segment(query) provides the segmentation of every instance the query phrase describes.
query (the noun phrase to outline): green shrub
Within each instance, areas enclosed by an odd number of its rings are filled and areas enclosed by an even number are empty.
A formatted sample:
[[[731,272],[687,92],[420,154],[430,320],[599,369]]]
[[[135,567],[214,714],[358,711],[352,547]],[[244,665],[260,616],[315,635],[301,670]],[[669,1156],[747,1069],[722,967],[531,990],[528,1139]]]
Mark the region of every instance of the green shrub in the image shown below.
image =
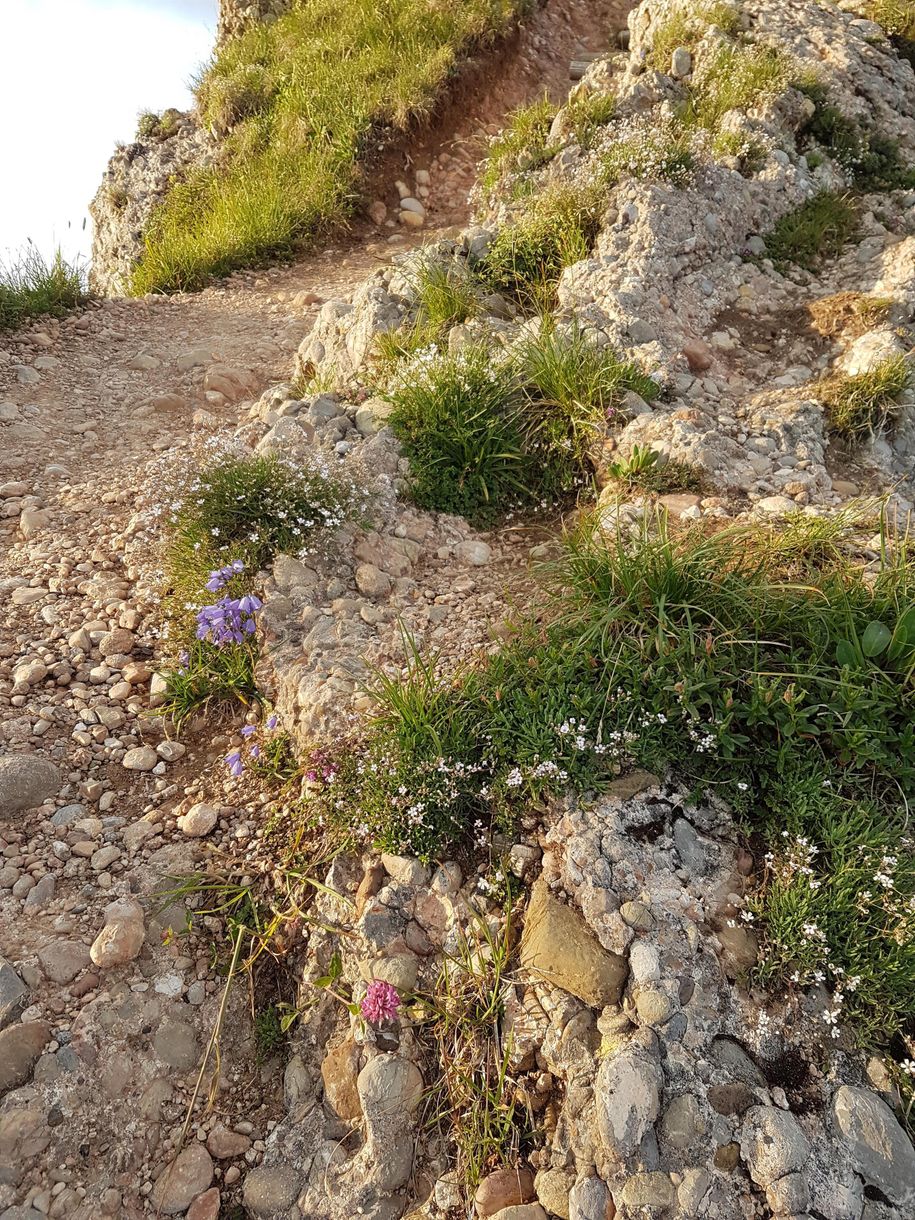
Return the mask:
[[[491,291],[504,293],[518,300],[522,307],[539,312],[548,311],[554,302],[556,287],[563,270],[588,256],[600,227],[600,217],[606,205],[606,193],[602,186],[583,187],[557,183],[527,203],[513,222],[501,228],[486,255],[477,265],[476,272]]]
[[[823,1021],[838,1037],[840,1020],[851,1022],[861,1043],[886,1042],[908,1026],[915,1012],[915,860],[904,814],[864,799],[851,801],[835,793],[830,773],[818,770],[794,777],[779,786],[770,799],[773,816],[767,832],[774,848],[768,857],[764,888],[752,908],[762,920],[764,941],[757,977],[764,985],[807,986],[825,980],[836,990]]]
[[[131,280],[134,293],[200,288],[214,275],[292,253],[297,242],[348,212],[357,195],[357,163],[371,133],[379,124],[405,128],[412,117],[428,112],[459,57],[472,43],[507,31],[521,6],[519,0],[467,0],[459,5],[430,5],[424,0],[308,0],[269,24],[257,24],[222,46],[197,85],[201,112],[221,128],[232,127],[220,164],[195,173],[172,189],[146,229],[144,250]]]
[[[716,26],[728,35],[734,33],[739,25],[739,15],[736,9],[725,3],[700,4],[691,10],[683,8],[676,11],[653,31],[650,61],[659,71],[669,72],[673,52],[679,47],[693,48],[710,26]]]
[[[156,134],[158,130],[159,120],[158,115],[149,111],[142,111],[138,117],[136,136],[138,140],[148,139]]]
[[[661,124],[639,131],[620,140],[602,154],[600,170],[603,181],[608,185],[614,185],[623,178],[630,177],[639,180],[660,180],[678,187],[686,186],[691,176],[695,161],[691,146],[689,134],[673,124]]]
[[[367,504],[354,487],[317,463],[298,464],[275,455],[240,456],[228,452],[201,470],[184,489],[180,489],[168,526],[165,559],[166,575],[177,607],[199,608],[210,572],[238,559],[244,564],[244,586],[249,589],[254,576],[278,554],[307,555],[318,545],[321,534],[364,511]]]
[[[530,478],[530,460],[525,452],[517,417],[516,387],[510,369],[495,363],[486,348],[468,347],[457,354],[433,357],[421,368],[412,365],[400,384],[388,392],[393,406],[388,422],[411,465],[413,498],[420,507],[464,515],[473,522],[484,524],[525,497]]]
[[[819,395],[822,401],[830,429],[837,434],[851,440],[865,439],[890,424],[899,410],[898,397],[911,383],[911,370],[906,357],[900,354],[886,359],[867,372],[854,375],[841,374],[821,382]]]
[[[34,245],[30,243],[12,264],[0,264],[0,331],[17,327],[30,318],[46,315],[61,316],[85,303],[88,297],[85,268],[78,263],[69,263],[58,248],[50,262],[43,257]]]
[[[418,321],[437,336],[442,336],[455,325],[462,323],[476,316],[480,310],[479,287],[469,269],[458,263],[443,264],[439,262],[426,260],[421,265],[415,281]]]
[[[505,174],[518,174],[539,168],[552,158],[556,150],[550,147],[548,138],[556,107],[546,96],[512,112],[508,117],[504,128],[490,145],[480,176],[481,187],[485,193],[491,193]]]
[[[760,101],[775,95],[787,87],[792,78],[791,62],[779,49],[759,43],[748,46],[736,44],[722,44],[702,57],[695,69],[690,87],[690,98],[684,116],[686,124],[715,131],[729,110],[745,111],[759,105]]]
[[[852,241],[858,231],[857,209],[848,197],[829,192],[821,192],[806,202],[797,210],[783,217],[766,238],[767,253],[777,267],[783,268],[792,263],[812,271],[825,259],[837,257],[847,242]]]

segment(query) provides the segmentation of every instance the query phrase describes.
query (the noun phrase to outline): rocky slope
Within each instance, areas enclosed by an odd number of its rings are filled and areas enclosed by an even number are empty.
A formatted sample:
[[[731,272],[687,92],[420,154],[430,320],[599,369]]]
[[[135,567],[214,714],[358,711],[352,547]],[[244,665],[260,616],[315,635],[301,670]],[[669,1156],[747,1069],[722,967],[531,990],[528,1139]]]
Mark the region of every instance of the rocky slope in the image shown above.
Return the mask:
[[[108,303],[58,330],[19,337],[4,361],[3,603],[8,626],[0,664],[3,960],[0,964],[0,1220],[185,1215],[191,1220],[243,1215],[270,1220],[444,1220],[469,1213],[498,1220],[906,1220],[915,1213],[915,1152],[894,1112],[899,1098],[880,1061],[863,1058],[825,987],[770,997],[745,983],[759,950],[747,902],[761,865],[741,844],[730,810],[690,800],[673,777],[625,774],[599,802],[534,811],[483,855],[437,864],[353,849],[316,871],[310,899],[276,944],[281,1000],[297,1011],[286,1065],[270,1050],[257,1061],[245,987],[233,987],[221,1012],[222,921],[204,893],[160,891],[191,872],[262,887],[277,911],[285,900],[275,832],[285,801],[250,777],[228,778],[221,755],[243,744],[241,716],[173,742],[155,712],[164,647],[155,634],[154,538],[138,505],[163,465],[144,471],[153,448],[175,463],[201,443],[184,435],[192,411],[204,436],[227,432],[258,453],[314,454],[360,472],[375,493],[374,528],[341,530],[333,557],[312,563],[281,555],[265,579],[259,680],[304,754],[368,707],[362,686],[369,666],[397,669],[405,659],[401,626],[448,665],[489,646],[531,596],[528,560],[543,553],[543,531],[473,531],[464,520],[420,512],[403,498],[408,468],[365,385],[374,339],[415,316],[415,253],[370,271],[367,257],[340,274],[327,262],[155,304]],[[672,514],[709,520],[834,511],[863,489],[891,491],[900,512],[911,510],[915,400],[905,391],[895,429],[849,448],[826,427],[819,376],[911,347],[915,297],[915,194],[898,189],[865,194],[858,239],[814,272],[780,271],[766,255],[766,232],[812,194],[848,184],[848,167],[804,142],[810,99],[787,81],[756,105],[729,114],[726,129],[759,145],[756,168],[698,142],[688,183],[622,176],[607,201],[592,254],[562,273],[555,314],[639,360],[667,389],[653,404],[629,399],[630,422],[604,442],[604,464],[646,442],[702,471],[708,490],[666,498]],[[823,77],[834,103],[915,154],[915,76],[868,21],[837,9],[765,0],[736,9],[750,45],[776,44]],[[654,64],[653,40],[677,6],[651,1],[632,13],[628,54],[596,59],[578,90],[617,96],[616,118],[591,150],[579,147],[557,115],[555,155],[532,175],[535,195],[553,182],[579,183],[630,126],[660,128],[724,33],[711,30]],[[469,1192],[442,1117],[456,1101],[437,1038],[452,982],[497,992],[500,1104],[530,1136]],[[471,229],[432,243],[421,257],[473,268],[517,208],[509,176]],[[511,346],[529,325],[502,303],[445,337],[455,350],[475,331]],[[374,979],[428,1000],[398,1005],[388,1021],[366,1022],[347,1007]],[[839,322],[817,331],[818,304],[857,292],[889,302],[875,324],[834,305]],[[193,1099],[198,1067],[216,1029],[220,1055],[213,1100]],[[605,492],[607,521],[638,520],[650,501]],[[335,392],[306,393],[304,373],[335,383]],[[488,1046],[450,1034],[449,1055]],[[513,967],[495,976],[502,945]]]

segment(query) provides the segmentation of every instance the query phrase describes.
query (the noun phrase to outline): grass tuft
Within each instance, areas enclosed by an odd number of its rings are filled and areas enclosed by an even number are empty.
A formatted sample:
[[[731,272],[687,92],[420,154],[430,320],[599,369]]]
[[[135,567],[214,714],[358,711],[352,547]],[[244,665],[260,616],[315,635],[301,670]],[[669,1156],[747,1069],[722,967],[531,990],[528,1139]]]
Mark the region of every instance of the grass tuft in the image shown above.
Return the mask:
[[[549,187],[526,204],[517,219],[501,228],[486,255],[476,266],[476,273],[491,291],[503,293],[517,300],[523,308],[540,313],[549,311],[554,303],[557,285],[563,269],[589,256],[600,226],[600,217],[606,205],[606,192],[602,186],[579,186],[568,184],[558,184]]]
[[[698,4],[692,11],[677,9],[653,31],[650,63],[659,70],[665,72],[669,70],[673,53],[679,47],[693,48],[708,28],[714,26],[729,34],[735,33],[739,26],[739,14],[736,9],[725,3]]]
[[[855,205],[848,197],[829,192],[821,192],[806,202],[797,210],[783,217],[766,238],[768,255],[780,270],[793,263],[807,270],[814,270],[823,260],[838,257],[846,243],[854,239],[858,231],[858,219]]]
[[[149,222],[143,252],[132,278],[133,292],[192,290],[233,269],[292,255],[297,242],[348,213],[358,193],[358,163],[378,126],[406,127],[411,118],[428,112],[459,57],[472,43],[504,33],[523,6],[516,0],[467,0],[459,5],[431,5],[424,0],[308,0],[269,24],[257,24],[221,47],[196,86],[202,119],[228,136],[219,165],[195,173],[174,187]]]
[[[854,375],[841,374],[827,379],[821,384],[819,393],[830,429],[838,435],[852,441],[865,439],[890,425],[900,409],[898,398],[911,382],[911,368],[905,356],[900,354],[886,359],[867,372]]]
[[[872,0],[870,7],[870,17],[884,28],[887,33],[909,43],[915,43],[915,9],[909,0]]]
[[[508,116],[505,127],[494,139],[489,148],[480,175],[481,188],[487,194],[494,190],[504,175],[524,173],[539,168],[551,160],[556,150],[549,145],[549,132],[556,110],[555,106],[546,96],[514,111]]]
[[[46,260],[33,244],[29,243],[21,254],[10,264],[0,264],[0,330],[12,329],[21,325],[28,319],[44,315],[61,316],[85,303],[88,298],[85,268],[78,263],[71,263],[65,260],[59,247],[50,261]]]

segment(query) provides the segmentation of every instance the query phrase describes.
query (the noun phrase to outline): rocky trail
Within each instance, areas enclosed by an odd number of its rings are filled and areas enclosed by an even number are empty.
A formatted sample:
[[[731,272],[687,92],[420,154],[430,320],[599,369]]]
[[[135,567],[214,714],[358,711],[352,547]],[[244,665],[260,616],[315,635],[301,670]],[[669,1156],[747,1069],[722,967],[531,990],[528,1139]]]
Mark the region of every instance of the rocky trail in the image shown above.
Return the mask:
[[[512,108],[545,92],[558,100],[568,92],[570,60],[590,90],[616,90],[639,122],[661,116],[680,79],[645,69],[650,21],[639,9],[631,61],[605,55],[621,7],[548,0],[494,64],[474,68],[432,124],[379,157],[371,218],[288,266],[238,274],[195,295],[98,301],[63,322],[40,322],[0,345],[0,1220],[186,1217],[190,1220],[438,1220],[471,1214],[503,1220],[906,1220],[915,1213],[915,1151],[893,1112],[899,1095],[881,1060],[862,1058],[823,985],[775,997],[743,984],[760,951],[747,901],[760,870],[723,802],[697,802],[671,778],[631,771],[588,808],[571,800],[490,845],[499,885],[531,885],[523,936],[516,944],[497,903],[478,916],[493,872],[462,858],[431,867],[406,856],[342,853],[310,880],[310,900],[251,974],[232,975],[230,898],[260,877],[283,889],[270,834],[282,815],[269,784],[228,774],[226,752],[244,748],[243,715],[192,718],[178,737],[159,714],[166,643],[158,637],[155,559],[146,542],[150,475],[232,433],[259,452],[343,458],[377,481],[374,529],[343,528],[340,555],[323,565],[280,555],[264,582],[257,677],[293,741],[304,748],[343,729],[371,704],[363,688],[372,669],[395,671],[405,662],[404,632],[447,669],[499,645],[520,615],[540,609],[530,563],[547,555],[559,522],[518,520],[484,533],[456,517],[423,512],[397,496],[407,468],[368,390],[347,398],[376,336],[411,319],[410,252],[460,265],[493,234],[468,222],[467,196],[483,146]],[[828,437],[811,385],[838,366],[853,373],[910,348],[915,307],[915,191],[861,195],[859,232],[837,256],[811,272],[777,270],[760,236],[811,187],[805,158],[782,151],[800,123],[790,101],[754,119],[754,135],[769,142],[764,182],[718,164],[671,210],[671,186],[634,179],[616,194],[592,256],[565,270],[556,306],[666,373],[663,407],[630,396],[624,429],[606,440],[607,459],[648,444],[701,474],[699,486],[658,498],[675,520],[775,522],[800,508],[827,515],[874,492],[905,514],[915,443],[911,390],[893,438],[847,447]],[[441,1111],[454,1102],[424,1039],[425,1022],[354,1022],[334,991],[383,981],[402,995],[434,993],[444,965],[467,955],[484,974],[502,936],[519,963],[499,983],[505,1036],[500,1063],[537,1138],[512,1151],[520,1166],[484,1174],[471,1206],[452,1171]],[[915,80],[874,49],[873,24],[825,14],[807,29],[783,0],[765,0],[761,26],[828,63],[839,20],[852,48],[844,77],[914,147],[915,127],[899,98],[915,98]],[[613,527],[635,528],[653,506],[605,487],[597,507]],[[544,173],[576,177],[587,155],[573,144]],[[522,324],[502,313],[476,321],[510,344]],[[404,195],[421,200],[422,227],[402,219]],[[862,295],[883,304],[871,325],[853,307]],[[306,370],[331,392],[303,391],[294,380]],[[301,1012],[288,1037],[274,1025],[279,1012]],[[228,888],[196,891],[187,879],[206,875]]]
[[[14,1089],[23,1103],[0,1118],[0,1213],[5,1220],[172,1215],[192,1202],[192,1220],[227,1215],[246,1172],[262,1160],[265,1139],[284,1110],[282,1064],[255,1043],[249,1003],[237,987],[220,1047],[222,1067],[217,1105],[190,1134],[190,1160],[157,1197],[152,1184],[174,1157],[204,1048],[217,1019],[223,984],[209,934],[185,936],[186,909],[161,897],[171,878],[191,874],[210,857],[201,847],[211,803],[235,805],[224,793],[227,731],[200,725],[173,741],[150,713],[150,681],[156,665],[155,608],[125,555],[126,534],[149,460],[196,436],[233,429],[265,386],[289,379],[296,351],[325,299],[350,298],[358,284],[393,255],[466,218],[468,191],[481,150],[509,108],[544,92],[566,92],[570,58],[605,48],[611,6],[550,4],[511,42],[497,80],[473,74],[431,129],[420,130],[407,152],[385,156],[377,181],[431,167],[428,228],[398,233],[364,224],[290,266],[239,274],[197,294],[99,301],[65,320],[45,320],[0,342],[0,752],[24,763],[3,774],[0,837],[0,1097]],[[230,853],[257,833],[256,822],[221,818],[217,832]],[[205,817],[178,827],[171,807],[188,799]],[[490,611],[484,600],[476,633],[485,635]],[[46,792],[55,798],[30,816],[18,812],[42,801]],[[121,930],[99,943],[103,924]]]

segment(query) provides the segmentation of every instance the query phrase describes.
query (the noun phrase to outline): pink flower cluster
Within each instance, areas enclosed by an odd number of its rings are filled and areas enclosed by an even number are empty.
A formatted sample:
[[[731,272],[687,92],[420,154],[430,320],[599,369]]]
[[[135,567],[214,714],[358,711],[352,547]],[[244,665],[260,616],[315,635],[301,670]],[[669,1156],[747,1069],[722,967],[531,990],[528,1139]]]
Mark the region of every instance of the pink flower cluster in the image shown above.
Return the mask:
[[[401,1004],[401,999],[396,989],[386,981],[376,980],[369,983],[360,1007],[362,1015],[369,1024],[378,1025],[395,1020]]]

